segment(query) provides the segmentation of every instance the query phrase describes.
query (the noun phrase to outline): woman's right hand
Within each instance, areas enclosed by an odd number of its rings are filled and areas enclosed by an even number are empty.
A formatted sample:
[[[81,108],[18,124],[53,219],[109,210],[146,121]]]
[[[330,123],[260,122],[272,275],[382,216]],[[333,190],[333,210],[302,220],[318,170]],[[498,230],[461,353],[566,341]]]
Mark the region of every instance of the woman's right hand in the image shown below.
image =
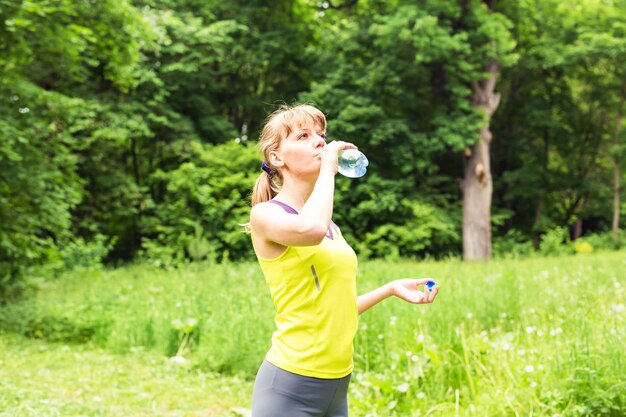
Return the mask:
[[[358,149],[355,145],[347,142],[341,141],[332,141],[324,146],[323,150],[320,154],[321,162],[321,170],[329,170],[333,175],[337,174],[338,170],[338,156],[341,151],[348,149]]]

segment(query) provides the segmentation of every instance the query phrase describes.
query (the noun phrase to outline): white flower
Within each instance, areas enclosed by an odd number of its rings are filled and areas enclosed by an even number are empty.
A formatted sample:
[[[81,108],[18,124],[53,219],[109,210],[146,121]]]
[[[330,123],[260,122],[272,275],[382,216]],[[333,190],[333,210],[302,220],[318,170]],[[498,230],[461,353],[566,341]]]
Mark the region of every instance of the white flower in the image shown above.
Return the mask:
[[[420,399],[421,399],[425,398],[425,394],[423,392],[419,392],[417,395],[417,398]]]
[[[539,364],[537,368],[538,368],[538,370],[542,371],[544,368],[544,366],[540,364]]]
[[[412,354],[411,359],[413,362],[417,362],[418,361],[418,357],[417,355],[413,355]]]
[[[170,362],[173,364],[180,366],[184,366],[189,364],[189,360],[181,356],[175,356],[170,358]]]
[[[550,335],[553,336],[554,336],[558,335],[562,333],[562,329],[559,327],[560,328],[553,329],[550,331]]]
[[[526,333],[533,333],[536,329],[536,327],[532,326],[528,326],[530,327],[526,327]]]
[[[624,304],[613,304],[612,307],[613,311],[618,312],[622,312],[626,309],[625,308]]]
[[[530,373],[534,372],[534,366],[532,365],[527,365],[524,369],[525,372]]]
[[[533,380],[530,384],[531,385],[529,386],[533,388],[537,386],[537,383],[534,381]]]
[[[405,393],[409,390],[409,385],[408,383],[404,383],[402,384],[397,386],[396,389],[396,390],[400,392]]]
[[[379,340],[381,340],[385,337],[384,336],[383,334],[379,334],[378,337]]]
[[[525,350],[521,349],[517,351],[517,354],[521,356],[525,355],[526,351],[525,353]]]
[[[19,108],[19,113],[23,114],[31,112],[29,111],[31,110],[27,107],[23,108]]]
[[[467,318],[470,319],[474,318],[473,317],[473,314],[470,312],[467,313]]]
[[[418,336],[418,340],[419,342],[423,342],[425,338],[423,334],[421,332]]]
[[[541,337],[543,335],[543,331],[542,330],[538,330],[537,332],[537,336]]]

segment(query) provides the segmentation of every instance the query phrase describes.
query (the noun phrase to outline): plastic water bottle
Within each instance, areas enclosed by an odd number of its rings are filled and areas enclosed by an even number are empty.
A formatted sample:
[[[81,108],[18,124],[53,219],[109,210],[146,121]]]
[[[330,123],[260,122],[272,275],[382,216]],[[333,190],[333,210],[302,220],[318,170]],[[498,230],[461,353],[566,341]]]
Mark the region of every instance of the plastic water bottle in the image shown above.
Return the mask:
[[[369,162],[365,155],[357,150],[349,149],[340,153],[338,160],[338,172],[343,175],[350,178],[359,178],[366,174],[366,167],[368,166]]]

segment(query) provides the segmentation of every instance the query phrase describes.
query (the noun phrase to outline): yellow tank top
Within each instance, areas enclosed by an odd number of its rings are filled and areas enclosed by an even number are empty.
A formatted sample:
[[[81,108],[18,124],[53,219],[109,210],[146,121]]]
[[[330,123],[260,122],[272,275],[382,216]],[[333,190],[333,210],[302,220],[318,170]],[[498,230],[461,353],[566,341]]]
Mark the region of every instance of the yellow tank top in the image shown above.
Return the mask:
[[[261,258],[255,251],[269,287],[276,310],[275,321],[277,328],[272,337],[272,345],[266,357],[269,362],[283,369],[300,375],[326,379],[341,378],[351,373],[353,366],[353,341],[358,325],[358,315],[356,287],[357,259],[356,254],[343,237],[338,227],[332,222],[326,237],[317,246],[289,246],[280,256],[270,259]],[[293,208],[273,200],[291,213],[298,214]]]

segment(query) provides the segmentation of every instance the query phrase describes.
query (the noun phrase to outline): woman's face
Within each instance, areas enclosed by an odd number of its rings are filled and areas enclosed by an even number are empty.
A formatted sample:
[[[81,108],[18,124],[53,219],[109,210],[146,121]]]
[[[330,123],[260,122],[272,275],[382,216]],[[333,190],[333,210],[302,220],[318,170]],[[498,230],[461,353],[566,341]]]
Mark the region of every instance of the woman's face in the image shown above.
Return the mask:
[[[326,136],[325,131],[321,126],[311,123],[296,127],[287,138],[281,141],[278,151],[283,163],[281,170],[290,172],[298,176],[313,176],[317,177],[319,173],[321,159],[319,155],[326,144]]]

